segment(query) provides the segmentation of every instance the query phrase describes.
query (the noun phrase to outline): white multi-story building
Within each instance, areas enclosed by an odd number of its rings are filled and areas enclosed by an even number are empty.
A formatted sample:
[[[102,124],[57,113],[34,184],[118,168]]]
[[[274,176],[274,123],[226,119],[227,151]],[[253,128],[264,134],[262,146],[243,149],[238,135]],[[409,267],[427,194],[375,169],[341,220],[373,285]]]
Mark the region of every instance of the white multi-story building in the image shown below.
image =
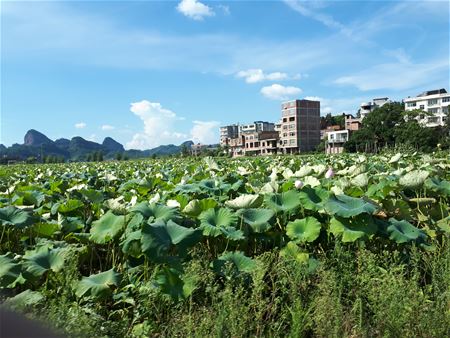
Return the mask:
[[[362,119],[375,109],[382,106],[387,103],[390,103],[391,101],[389,98],[385,97],[383,98],[376,98],[369,102],[365,102],[361,103],[359,113],[360,111],[360,115],[361,119]]]
[[[408,111],[416,110],[417,109],[425,111],[433,114],[430,116],[426,116],[424,115],[419,117],[419,121],[429,127],[433,127],[442,126],[445,124],[449,110],[450,100],[450,94],[444,89],[438,89],[424,92],[420,94],[415,97],[409,97],[404,99],[403,101],[405,104],[405,110]]]

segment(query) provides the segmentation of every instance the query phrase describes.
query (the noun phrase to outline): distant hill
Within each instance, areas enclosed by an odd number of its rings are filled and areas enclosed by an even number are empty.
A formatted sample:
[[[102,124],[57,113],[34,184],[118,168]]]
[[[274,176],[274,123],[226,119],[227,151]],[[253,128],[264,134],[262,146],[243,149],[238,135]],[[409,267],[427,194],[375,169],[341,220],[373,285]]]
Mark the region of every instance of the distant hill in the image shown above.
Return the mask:
[[[155,148],[146,150],[125,150],[122,144],[110,137],[106,137],[101,144],[87,140],[78,136],[72,138],[71,140],[63,138],[53,141],[41,132],[31,129],[24,135],[24,144],[13,144],[10,148],[0,144],[0,158],[2,161],[9,160],[25,160],[29,158],[35,158],[39,161],[42,157],[53,156],[67,160],[76,161],[86,160],[90,154],[101,152],[105,159],[112,159],[118,154],[131,158],[141,158],[156,155],[160,156],[177,154],[181,152],[182,148],[185,146],[189,148],[193,145],[193,141],[188,141],[184,142],[178,146],[172,144],[159,146]]]

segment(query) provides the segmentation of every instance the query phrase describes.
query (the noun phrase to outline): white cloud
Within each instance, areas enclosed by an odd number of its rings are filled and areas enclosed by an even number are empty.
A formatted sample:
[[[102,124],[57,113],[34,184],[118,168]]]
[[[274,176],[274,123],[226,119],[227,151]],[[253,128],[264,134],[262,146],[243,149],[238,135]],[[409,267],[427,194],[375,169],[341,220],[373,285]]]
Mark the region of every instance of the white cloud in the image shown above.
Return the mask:
[[[436,79],[448,80],[449,61],[447,57],[428,63],[420,63],[415,64],[403,60],[403,62],[379,64],[350,75],[339,77],[333,83],[340,85],[348,85],[357,87],[360,91],[365,91],[382,89],[386,90],[401,90],[429,86],[433,86]]]
[[[80,129],[82,129],[86,127],[87,126],[86,123],[82,122],[77,123],[75,124],[75,128]]]
[[[150,102],[146,100],[142,100],[142,101],[131,103],[130,111],[132,112],[142,120],[144,124],[144,129],[140,132],[135,134],[130,142],[127,143],[127,148],[138,149],[146,149],[155,147],[162,144],[175,143],[180,143],[186,140],[187,135],[175,130],[175,125],[177,121],[182,120],[173,111],[163,108],[161,104],[156,102]]]
[[[230,10],[229,6],[219,4],[217,7],[218,8],[221,10],[222,10],[223,14],[226,15],[230,15]]]
[[[221,123],[217,121],[200,121],[197,120],[193,121],[194,125],[190,132],[193,143],[209,144],[213,144],[218,142],[219,137],[218,133],[218,129]]]
[[[301,93],[303,91],[299,88],[290,86],[285,86],[278,84],[273,84],[270,86],[266,86],[261,89],[261,93],[265,96],[270,99],[277,100],[287,100]]]
[[[317,21],[330,28],[335,29],[348,36],[352,35],[352,31],[344,25],[329,15],[319,12],[318,9],[323,8],[326,4],[323,2],[312,1],[288,0],[283,1],[291,8],[304,16],[312,19]]]
[[[288,75],[286,73],[278,72],[268,73],[264,73],[262,69],[247,69],[249,70],[239,71],[236,75],[236,77],[241,78],[245,78],[246,83],[255,83],[260,82],[266,80],[283,80],[288,78]]]
[[[177,10],[184,15],[195,20],[203,20],[204,17],[210,16],[214,16],[215,14],[212,8],[196,0],[183,0],[177,5]]]
[[[111,125],[106,124],[101,126],[101,130],[106,131],[114,130],[115,128],[115,127]]]

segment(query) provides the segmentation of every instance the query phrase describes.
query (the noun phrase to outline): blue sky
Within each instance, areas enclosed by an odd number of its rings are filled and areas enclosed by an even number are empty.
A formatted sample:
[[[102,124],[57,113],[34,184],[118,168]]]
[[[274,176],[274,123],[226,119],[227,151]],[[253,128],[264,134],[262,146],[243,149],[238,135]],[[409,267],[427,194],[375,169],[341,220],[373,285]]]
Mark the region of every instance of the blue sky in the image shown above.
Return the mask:
[[[280,104],[284,99],[303,98],[320,98],[322,114],[355,113],[360,103],[382,95],[397,100],[431,89],[449,87],[449,1],[208,1],[185,0],[181,1],[30,1],[1,1],[1,87],[0,144],[23,143],[23,136],[28,129],[34,128],[53,138],[80,136],[100,142],[109,135],[129,148],[147,149],[161,144],[180,143],[189,139],[204,143],[218,143],[218,125],[259,120],[278,121],[280,114]]]

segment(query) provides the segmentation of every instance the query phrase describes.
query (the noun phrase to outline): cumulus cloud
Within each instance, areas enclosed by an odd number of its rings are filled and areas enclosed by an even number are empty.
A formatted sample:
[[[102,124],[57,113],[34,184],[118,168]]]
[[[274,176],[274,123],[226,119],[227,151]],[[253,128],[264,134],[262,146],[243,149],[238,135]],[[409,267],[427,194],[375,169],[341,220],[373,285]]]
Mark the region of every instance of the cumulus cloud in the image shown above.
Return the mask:
[[[80,129],[82,129],[86,127],[87,126],[86,123],[82,122],[77,123],[75,124],[75,128]]]
[[[203,20],[203,17],[214,16],[215,14],[212,8],[196,0],[183,0],[177,5],[177,10],[184,15],[195,20]]]
[[[216,143],[219,138],[218,133],[218,129],[221,123],[217,121],[200,121],[196,120],[192,122],[194,124],[190,132],[193,143],[210,144]]]
[[[106,131],[114,130],[115,128],[115,127],[111,125],[106,124],[101,126],[101,130]]]
[[[284,80],[288,78],[288,76],[286,73],[278,72],[268,73],[264,73],[262,69],[249,69],[247,70],[239,71],[236,75],[236,77],[241,78],[245,78],[246,83],[255,83],[267,80]]]
[[[183,119],[176,115],[173,111],[163,108],[161,104],[156,102],[151,102],[143,99],[142,101],[131,103],[130,111],[140,118],[144,124],[144,128],[141,132],[134,134],[132,140],[126,144],[127,148],[138,149],[146,149],[169,143],[180,143],[186,139],[188,135],[176,131],[175,126],[176,122]]]
[[[287,100],[295,96],[300,94],[302,91],[300,88],[291,86],[285,86],[278,84],[273,84],[270,86],[266,86],[261,89],[261,93],[268,98],[274,100]]]

